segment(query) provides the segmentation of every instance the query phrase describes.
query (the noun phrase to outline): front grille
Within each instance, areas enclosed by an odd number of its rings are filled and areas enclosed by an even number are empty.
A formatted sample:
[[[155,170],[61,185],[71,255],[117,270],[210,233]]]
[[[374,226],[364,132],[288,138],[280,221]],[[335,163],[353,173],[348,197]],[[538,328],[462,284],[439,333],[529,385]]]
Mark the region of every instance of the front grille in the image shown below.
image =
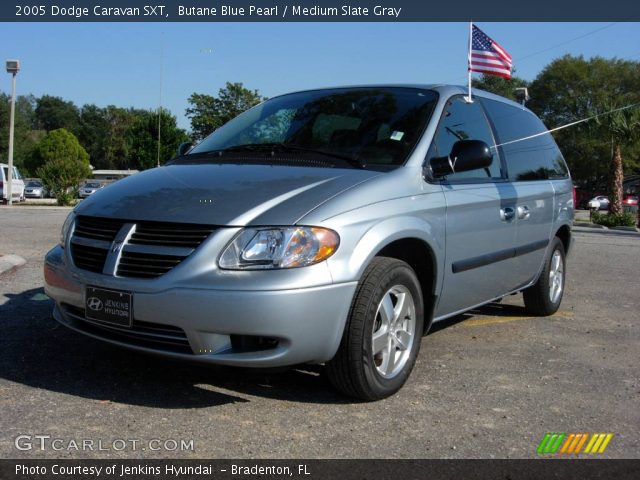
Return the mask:
[[[190,255],[210,235],[217,229],[213,226],[189,224],[111,219],[98,217],[78,216],[71,240],[71,256],[76,267],[93,272],[109,274],[117,276],[148,279],[158,277],[168,272]],[[115,240],[122,241],[120,259],[116,262],[119,252],[119,248],[112,248]],[[108,260],[110,255],[114,256],[109,264]],[[104,267],[108,262],[109,266],[106,272]]]
[[[123,327],[86,319],[84,310],[67,304],[62,304],[63,310],[75,327],[84,332],[103,338],[127,344],[158,350],[187,354],[193,353],[185,333],[181,328],[175,326],[142,321],[134,319],[131,328]]]
[[[123,251],[117,270],[117,275],[127,277],[150,278],[161,276],[169,271],[182,261],[185,257],[169,255],[160,255]]]
[[[78,216],[75,223],[74,236],[91,239],[107,241],[110,242],[114,240],[116,235],[122,226],[124,222],[118,220],[106,219],[95,217]]]
[[[107,256],[109,250],[73,243],[71,243],[71,250],[72,256],[76,267],[98,273],[102,273]]]
[[[213,232],[214,228],[212,227],[196,225],[180,225],[161,223],[140,223],[131,237],[129,244],[159,245],[192,248],[196,248]]]

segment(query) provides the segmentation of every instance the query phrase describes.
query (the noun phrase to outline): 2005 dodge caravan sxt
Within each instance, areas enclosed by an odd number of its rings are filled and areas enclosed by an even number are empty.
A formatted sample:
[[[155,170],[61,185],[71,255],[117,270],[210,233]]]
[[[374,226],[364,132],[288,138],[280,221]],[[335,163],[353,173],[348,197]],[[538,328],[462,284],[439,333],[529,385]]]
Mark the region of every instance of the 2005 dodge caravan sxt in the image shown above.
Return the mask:
[[[531,314],[548,315],[558,310],[565,286],[565,255],[570,247],[573,206],[572,184],[562,154],[540,120],[523,106],[478,90],[469,103],[461,86],[368,86],[307,91],[275,97],[245,112],[189,150],[182,145],[179,156],[165,166],[146,171],[102,189],[77,206],[64,223],[59,245],[47,254],[45,268],[46,293],[57,301],[53,316],[64,325],[85,334],[139,350],[212,363],[254,367],[270,367],[324,362],[332,383],[345,394],[365,399],[380,399],[397,391],[405,382],[415,362],[423,335],[432,323],[521,290]]]

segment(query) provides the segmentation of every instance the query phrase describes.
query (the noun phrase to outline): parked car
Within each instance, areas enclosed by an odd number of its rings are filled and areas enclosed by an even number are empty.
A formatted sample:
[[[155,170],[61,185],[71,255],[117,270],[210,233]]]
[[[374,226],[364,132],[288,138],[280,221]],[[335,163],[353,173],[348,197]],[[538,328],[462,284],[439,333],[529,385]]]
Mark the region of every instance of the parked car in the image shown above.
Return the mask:
[[[11,195],[13,200],[17,202],[24,201],[25,197],[25,187],[23,179],[18,169],[14,166],[12,170],[12,191]],[[8,199],[8,165],[0,162],[0,198],[4,204]]]
[[[205,363],[255,367],[275,367],[324,362],[329,379],[342,393],[368,401],[383,398],[401,389],[415,364],[422,338],[432,324],[520,291],[529,315],[551,315],[559,308],[565,287],[565,256],[570,250],[573,215],[573,189],[569,171],[553,138],[534,114],[513,101],[477,90],[469,103],[464,88],[452,86],[371,86],[304,91],[272,98],[238,116],[194,147],[181,145],[179,157],[164,166],[123,179],[78,205],[63,224],[60,243],[45,256],[45,290],[55,301],[54,316],[60,323],[85,335],[142,351]]]
[[[104,184],[97,182],[87,182],[79,189],[78,193],[78,197],[82,199],[86,198],[93,194],[100,189],[104,187]]]
[[[588,206],[590,208],[596,208],[600,210],[608,210],[610,201],[608,197],[603,195],[600,195],[593,198],[589,201]]]
[[[29,181],[25,187],[25,198],[38,198],[42,199],[46,196],[45,194],[46,190],[44,186],[41,182],[37,181]]]
[[[628,194],[629,195],[625,195],[622,201],[622,204],[626,206],[637,206],[639,198],[638,195]]]

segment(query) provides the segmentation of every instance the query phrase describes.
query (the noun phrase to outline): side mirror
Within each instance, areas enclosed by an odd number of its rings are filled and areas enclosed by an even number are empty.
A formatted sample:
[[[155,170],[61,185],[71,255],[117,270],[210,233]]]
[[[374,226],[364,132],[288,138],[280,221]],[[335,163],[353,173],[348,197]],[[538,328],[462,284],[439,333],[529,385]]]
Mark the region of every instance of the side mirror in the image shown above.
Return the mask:
[[[485,142],[477,140],[459,140],[453,146],[451,152],[447,157],[437,157],[430,159],[428,167],[432,178],[438,178],[458,172],[462,172],[489,167],[494,159],[489,146]]]
[[[177,150],[177,152],[178,156],[182,156],[184,155],[193,147],[193,143],[189,142],[185,142],[180,144]]]

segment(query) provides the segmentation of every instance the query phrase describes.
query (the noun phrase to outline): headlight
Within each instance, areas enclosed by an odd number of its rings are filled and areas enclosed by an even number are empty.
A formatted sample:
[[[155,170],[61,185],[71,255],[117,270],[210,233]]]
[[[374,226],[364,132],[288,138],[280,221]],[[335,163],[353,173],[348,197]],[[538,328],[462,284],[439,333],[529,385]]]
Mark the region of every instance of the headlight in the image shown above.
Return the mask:
[[[70,228],[73,223],[75,219],[75,212],[71,211],[63,224],[60,235],[60,244],[63,248],[65,245],[65,241]]]
[[[307,266],[315,264],[327,259],[337,250],[339,243],[339,237],[337,233],[328,229],[316,227],[282,227],[280,228],[267,228],[245,229],[226,247],[221,256],[219,262],[220,268],[237,270],[268,269],[281,269]]]

